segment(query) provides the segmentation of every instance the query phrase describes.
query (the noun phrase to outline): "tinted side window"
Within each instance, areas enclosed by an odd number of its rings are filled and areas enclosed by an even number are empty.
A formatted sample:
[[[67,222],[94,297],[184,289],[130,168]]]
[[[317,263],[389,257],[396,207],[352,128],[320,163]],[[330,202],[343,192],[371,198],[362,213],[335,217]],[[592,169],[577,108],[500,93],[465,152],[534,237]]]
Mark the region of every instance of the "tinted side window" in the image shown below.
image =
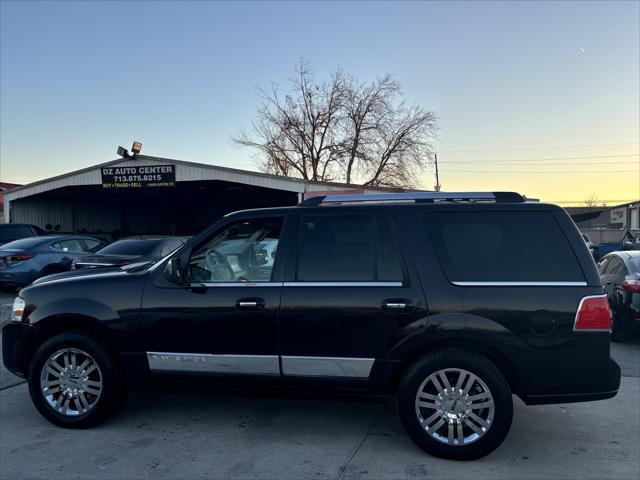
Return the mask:
[[[617,275],[626,275],[626,268],[623,261],[619,258],[613,257],[609,263],[606,270],[606,274]]]
[[[302,220],[298,258],[297,279],[301,281],[374,281],[373,217],[366,215],[341,215],[339,216],[304,216]]]
[[[403,281],[403,262],[400,250],[392,232],[391,227],[386,219],[379,217],[378,228],[378,234],[376,237],[376,271],[377,275],[376,280],[381,281]]]
[[[357,282],[388,281],[403,281],[403,264],[400,250],[387,221],[380,217],[376,222],[376,217],[369,215],[350,215],[322,216],[305,216],[302,220],[296,278],[300,281]]]
[[[101,242],[96,240],[90,239],[84,239],[87,249],[88,252],[95,252],[104,246],[105,245]]]
[[[584,281],[584,276],[568,241],[550,212],[447,212],[429,213],[424,216],[424,223],[444,272],[450,282],[468,281],[487,282],[513,281],[530,282],[561,281]]]
[[[611,257],[605,257],[599,261],[597,265],[599,273],[602,274],[600,275],[605,274],[606,269],[609,263],[609,261]]]

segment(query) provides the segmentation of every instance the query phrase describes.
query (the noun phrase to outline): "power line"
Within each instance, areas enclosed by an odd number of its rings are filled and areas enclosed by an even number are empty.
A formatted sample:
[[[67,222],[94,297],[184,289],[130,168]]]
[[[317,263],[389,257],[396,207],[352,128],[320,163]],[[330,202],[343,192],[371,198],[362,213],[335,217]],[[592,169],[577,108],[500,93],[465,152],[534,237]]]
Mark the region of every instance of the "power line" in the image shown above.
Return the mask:
[[[462,161],[458,162],[447,162],[447,164],[451,164],[454,166],[460,164],[467,164],[471,165],[475,164],[492,165],[503,165],[501,166],[516,165],[533,167],[542,166],[552,166],[575,165],[582,165],[586,166],[597,165],[625,165],[623,164],[632,165],[636,165],[640,164],[639,162],[632,161],[628,162],[565,162],[543,163],[518,163],[517,161],[509,162],[477,161]]]
[[[601,155],[587,156],[565,157],[552,157],[536,158],[520,159],[498,160],[449,160],[445,163],[498,163],[521,162],[534,162],[543,161],[566,160],[602,159],[611,158],[631,157],[636,158],[640,158],[640,154],[621,154],[619,155]],[[636,161],[631,163],[637,163]]]
[[[603,199],[605,200],[596,199],[596,203],[613,203],[617,202],[624,203],[629,203],[634,202],[639,200],[637,199]],[[560,200],[556,199],[548,200],[545,199],[546,202],[563,203],[572,203],[574,204],[579,203],[581,204],[586,202],[586,200]]]
[[[638,173],[638,170],[604,170],[582,171],[512,171],[474,170],[440,170],[441,172],[452,173],[470,173],[479,174],[483,173],[500,174],[594,174],[598,173],[600,174],[619,173]]]
[[[450,150],[439,150],[440,153],[471,152],[481,152],[504,151],[514,151],[537,150],[562,149],[579,148],[587,148],[609,146],[638,145],[640,144],[639,142],[628,142],[624,143],[610,143],[598,144],[576,145],[553,146],[541,147],[502,148],[486,149],[472,149]]]

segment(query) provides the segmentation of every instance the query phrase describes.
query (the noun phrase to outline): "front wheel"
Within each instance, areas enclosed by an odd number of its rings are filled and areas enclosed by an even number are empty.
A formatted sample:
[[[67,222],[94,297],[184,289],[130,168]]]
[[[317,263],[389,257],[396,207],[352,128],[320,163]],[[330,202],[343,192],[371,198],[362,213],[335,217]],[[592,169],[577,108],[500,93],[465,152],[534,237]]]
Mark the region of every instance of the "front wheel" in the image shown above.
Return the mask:
[[[34,405],[43,416],[56,425],[68,428],[84,428],[92,426],[108,417],[120,404],[123,397],[123,383],[116,364],[110,352],[99,342],[87,335],[80,332],[71,332],[58,335],[44,342],[34,354],[28,376],[29,391]]]
[[[487,358],[474,352],[456,349],[449,349],[430,353],[416,361],[403,375],[398,392],[398,404],[400,419],[409,436],[418,446],[431,455],[448,459],[471,460],[487,455],[497,448],[506,437],[511,425],[513,409],[510,387],[499,369]]]

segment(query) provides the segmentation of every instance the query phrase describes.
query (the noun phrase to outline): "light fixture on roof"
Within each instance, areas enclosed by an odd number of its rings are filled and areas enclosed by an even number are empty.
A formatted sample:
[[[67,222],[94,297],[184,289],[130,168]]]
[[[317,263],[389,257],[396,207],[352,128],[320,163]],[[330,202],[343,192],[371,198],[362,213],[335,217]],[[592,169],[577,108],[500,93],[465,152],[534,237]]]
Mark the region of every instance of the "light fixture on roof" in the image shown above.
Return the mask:
[[[124,148],[120,146],[118,146],[117,151],[117,155],[122,156],[120,157],[126,158],[130,156],[127,150],[127,149]]]
[[[142,146],[142,143],[140,142],[134,141],[132,146],[131,149],[133,155],[139,154],[141,150]]]

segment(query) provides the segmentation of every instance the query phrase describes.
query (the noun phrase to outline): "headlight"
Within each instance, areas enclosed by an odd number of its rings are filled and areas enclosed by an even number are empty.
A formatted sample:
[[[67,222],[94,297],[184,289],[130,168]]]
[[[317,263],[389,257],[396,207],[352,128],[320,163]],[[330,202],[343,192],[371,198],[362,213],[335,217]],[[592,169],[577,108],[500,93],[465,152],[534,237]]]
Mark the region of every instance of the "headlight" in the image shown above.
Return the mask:
[[[13,304],[12,311],[12,320],[15,321],[21,321],[23,316],[25,305],[25,303],[23,299],[19,297],[16,297]]]

